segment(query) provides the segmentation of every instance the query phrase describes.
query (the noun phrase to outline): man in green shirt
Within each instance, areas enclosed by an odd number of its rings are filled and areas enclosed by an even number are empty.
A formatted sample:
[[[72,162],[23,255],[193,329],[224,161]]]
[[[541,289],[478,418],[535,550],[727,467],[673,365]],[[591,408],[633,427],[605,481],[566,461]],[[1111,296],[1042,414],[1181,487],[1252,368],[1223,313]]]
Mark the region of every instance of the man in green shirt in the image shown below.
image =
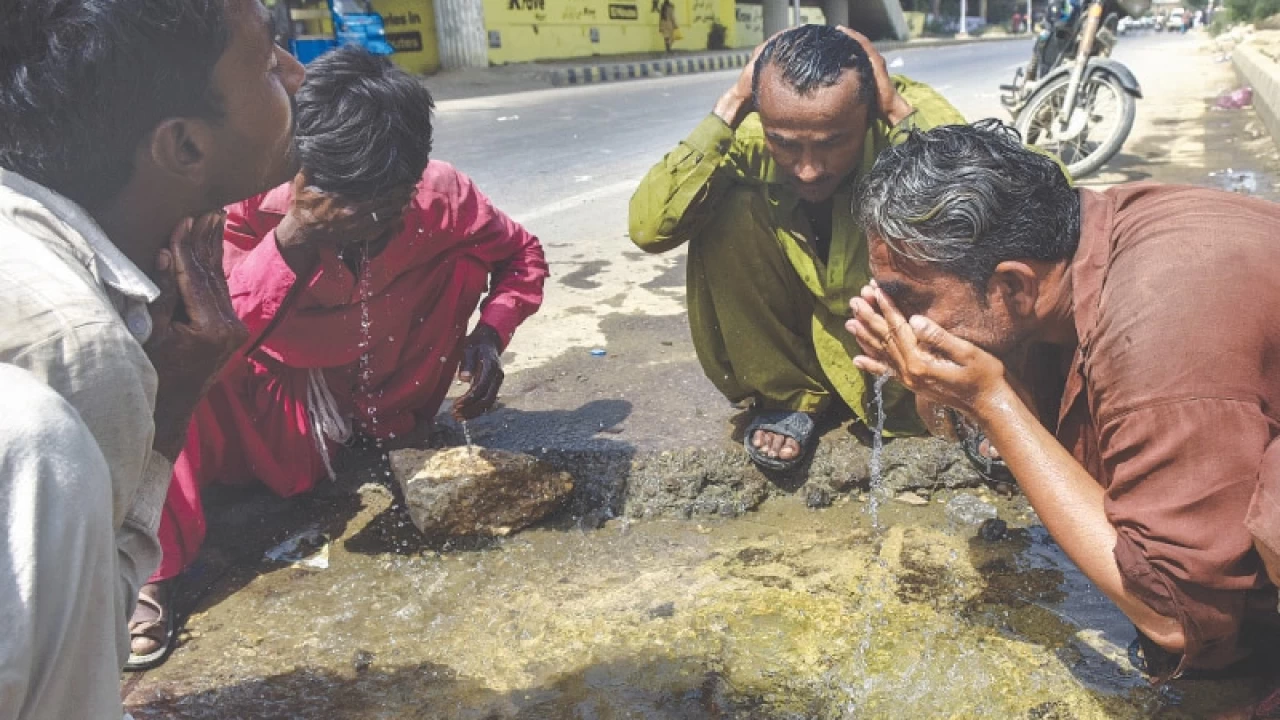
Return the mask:
[[[787,470],[801,462],[813,437],[814,419],[837,402],[848,405],[860,421],[873,426],[876,409],[870,391],[872,380],[852,366],[851,358],[862,353],[843,327],[850,302],[869,278],[867,248],[862,229],[853,223],[850,209],[855,179],[869,171],[880,151],[903,140],[909,130],[965,122],[960,113],[930,87],[887,72],[884,60],[865,37],[845,28],[809,25],[779,33],[760,47],[734,86],[719,99],[712,114],[647,174],[630,201],[630,237],[642,250],[659,254],[689,242],[687,293],[690,328],[699,359],[710,380],[733,402],[753,401],[757,410],[743,438],[752,459],[765,468]],[[887,434],[913,434],[923,431],[909,395],[892,385],[886,388]]]

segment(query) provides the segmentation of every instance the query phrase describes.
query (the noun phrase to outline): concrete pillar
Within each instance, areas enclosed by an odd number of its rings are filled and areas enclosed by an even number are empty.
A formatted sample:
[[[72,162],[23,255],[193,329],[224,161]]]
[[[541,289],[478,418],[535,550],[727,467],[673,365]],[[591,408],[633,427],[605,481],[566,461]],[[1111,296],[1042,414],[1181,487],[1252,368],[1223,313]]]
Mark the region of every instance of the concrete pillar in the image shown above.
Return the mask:
[[[434,0],[437,42],[441,66],[444,70],[472,67],[488,67],[488,39],[485,25],[482,0]]]
[[[791,27],[791,10],[789,0],[763,0],[762,4],[763,20],[763,34],[765,41],[776,33]]]
[[[909,30],[898,0],[849,0],[848,6],[849,20],[847,25],[875,40],[888,39],[906,41],[909,37]]]
[[[831,26],[838,25],[848,27],[850,19],[850,0],[823,0],[823,11],[826,18],[826,23]]]

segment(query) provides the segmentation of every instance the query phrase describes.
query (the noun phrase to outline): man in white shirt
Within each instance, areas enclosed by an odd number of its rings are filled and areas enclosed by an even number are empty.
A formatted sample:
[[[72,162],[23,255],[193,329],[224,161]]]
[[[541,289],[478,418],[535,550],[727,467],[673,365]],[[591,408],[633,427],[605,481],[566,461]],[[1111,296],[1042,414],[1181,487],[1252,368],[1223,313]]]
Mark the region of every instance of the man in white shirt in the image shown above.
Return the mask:
[[[93,435],[69,402],[30,372],[0,362],[0,474],[7,486],[0,494],[0,547],[27,549],[35,562],[17,563],[0,576],[0,598],[20,597],[29,602],[0,604],[0,624],[7,629],[5,661],[0,667],[0,713],[8,717],[83,717],[86,699],[119,697],[118,675],[106,671],[81,674],[81,659],[73,653],[44,653],[38,648],[54,648],[67,638],[80,647],[115,648],[118,625],[99,621],[103,604],[96,591],[117,584],[114,545],[108,542],[112,534],[111,516],[102,510],[111,506],[111,472]],[[59,515],[79,517],[80,523],[53,525],[43,513],[31,514],[31,508],[56,508]],[[62,572],[45,572],[39,560],[57,557]]]
[[[221,206],[279,184],[294,172],[291,95],[302,81],[302,66],[273,44],[267,13],[257,0],[12,0],[0,25],[0,371],[0,618],[7,637],[0,645],[0,720],[121,718],[118,672],[130,650],[126,626],[140,586],[159,561],[155,533],[171,472],[195,405],[246,335],[231,309],[221,266]]]

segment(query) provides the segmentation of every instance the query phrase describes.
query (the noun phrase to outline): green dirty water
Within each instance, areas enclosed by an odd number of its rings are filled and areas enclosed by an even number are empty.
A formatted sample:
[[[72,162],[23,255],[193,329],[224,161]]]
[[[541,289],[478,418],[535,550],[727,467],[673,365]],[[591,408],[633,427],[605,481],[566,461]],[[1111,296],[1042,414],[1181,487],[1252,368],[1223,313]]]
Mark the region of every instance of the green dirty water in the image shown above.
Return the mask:
[[[364,487],[363,508],[334,532],[326,571],[262,564],[226,578],[187,623],[188,637],[167,663],[131,687],[127,705],[136,718],[404,718],[576,720],[732,718],[750,720],[881,718],[1204,718],[1205,702],[1228,699],[1234,685],[1188,686],[1173,694],[1154,691],[1126,663],[1124,647],[1132,637],[1128,624],[1066,561],[1016,505],[1001,504],[1001,514],[1013,526],[1008,540],[976,540],[974,528],[949,526],[940,507],[950,495],[941,492],[924,508],[889,501],[878,510],[884,531],[873,531],[863,501],[846,499],[823,511],[808,510],[797,497],[776,498],[742,519],[610,522],[601,529],[536,529],[486,546],[444,551],[391,552],[407,537],[384,489]]]

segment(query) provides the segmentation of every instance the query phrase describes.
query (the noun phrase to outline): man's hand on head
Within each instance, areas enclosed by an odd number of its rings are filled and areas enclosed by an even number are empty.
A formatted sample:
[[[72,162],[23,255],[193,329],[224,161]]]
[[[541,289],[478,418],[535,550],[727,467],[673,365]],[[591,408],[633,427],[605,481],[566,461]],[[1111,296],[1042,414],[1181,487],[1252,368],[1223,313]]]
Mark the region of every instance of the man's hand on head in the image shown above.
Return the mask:
[[[876,84],[876,93],[879,113],[890,126],[896,126],[915,110],[898,91],[888,72],[886,61],[870,40],[860,33],[843,26],[837,26],[838,30],[859,43],[867,54],[871,63]]]
[[[156,371],[159,382],[154,416],[156,429],[153,444],[154,450],[174,461],[185,443],[186,431],[197,404],[215,381],[221,369],[248,339],[248,331],[238,318],[231,303],[222,263],[224,214],[220,211],[182,221],[171,236],[169,248],[157,252],[154,279],[162,293],[150,307],[154,330],[144,348]]]
[[[327,246],[337,249],[366,242],[375,243],[391,236],[400,229],[404,212],[412,197],[413,187],[397,190],[371,200],[354,200],[310,186],[304,172],[293,179],[293,196],[290,209],[275,231],[277,245],[287,264],[299,277],[308,275],[318,259],[319,248]]]
[[[734,85],[722,95],[712,112],[721,118],[731,128],[736,129],[747,115],[754,111],[753,96],[753,81],[756,62],[766,46],[782,32],[778,32],[756,47]]]
[[[459,366],[458,380],[472,384],[467,392],[457,399],[453,406],[453,415],[460,420],[469,420],[482,414],[493,406],[505,376],[501,368],[500,358],[502,350],[502,343],[498,332],[482,322],[465,340],[463,357]]]

